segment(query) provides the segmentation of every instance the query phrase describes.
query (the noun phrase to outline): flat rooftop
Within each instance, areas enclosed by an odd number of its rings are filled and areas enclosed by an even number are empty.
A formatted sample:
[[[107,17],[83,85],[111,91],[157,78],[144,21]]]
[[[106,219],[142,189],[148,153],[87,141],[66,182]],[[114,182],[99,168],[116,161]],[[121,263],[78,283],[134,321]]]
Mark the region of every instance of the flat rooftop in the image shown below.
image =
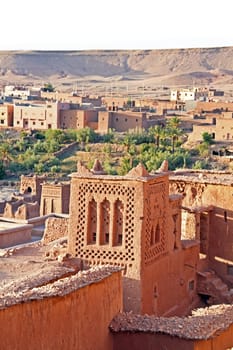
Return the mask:
[[[186,169],[182,170],[178,170],[170,173],[169,176],[169,180],[179,181],[192,182],[204,183],[213,184],[219,184],[224,185],[233,186],[233,173],[230,173],[222,171],[223,172],[219,171],[218,172],[214,171],[198,171],[189,169]]]
[[[54,296],[62,296],[89,284],[96,283],[115,272],[120,271],[120,267],[101,266],[97,266],[87,270],[79,271],[78,259],[57,259],[57,252],[63,248],[66,243],[63,239],[44,245],[40,242],[24,245],[17,247],[5,249],[0,249],[0,309],[4,309],[8,307],[16,304],[33,300],[37,300]]]

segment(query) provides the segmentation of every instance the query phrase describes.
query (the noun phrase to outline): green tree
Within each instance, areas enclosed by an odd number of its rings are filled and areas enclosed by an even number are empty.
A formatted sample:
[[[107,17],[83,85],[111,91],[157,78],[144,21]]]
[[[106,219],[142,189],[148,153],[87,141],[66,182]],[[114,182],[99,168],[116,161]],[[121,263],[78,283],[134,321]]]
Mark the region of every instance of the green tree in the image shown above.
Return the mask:
[[[11,151],[10,144],[5,142],[0,145],[0,159],[3,163],[4,166],[7,166],[9,163],[11,159]]]
[[[150,128],[149,133],[153,135],[157,148],[159,148],[160,144],[161,137],[162,138],[163,138],[165,134],[165,129],[161,125],[157,125],[155,126]]]
[[[172,146],[172,153],[174,153],[175,149],[175,144],[178,139],[184,134],[183,131],[179,126],[181,121],[180,120],[178,117],[172,117],[168,122],[166,127],[167,133],[168,136],[170,137]]]
[[[0,162],[0,179],[3,179],[5,175],[5,169],[3,163],[4,162]]]
[[[47,92],[54,92],[55,90],[55,89],[51,83],[45,83],[43,89],[42,87],[42,91]]]
[[[84,146],[84,144],[88,143],[92,143],[96,141],[97,137],[96,133],[91,128],[87,127],[80,129],[77,132],[77,141],[82,144],[82,149]]]
[[[209,145],[213,143],[213,139],[211,134],[207,132],[203,132],[205,133],[202,133],[202,136],[203,142]]]

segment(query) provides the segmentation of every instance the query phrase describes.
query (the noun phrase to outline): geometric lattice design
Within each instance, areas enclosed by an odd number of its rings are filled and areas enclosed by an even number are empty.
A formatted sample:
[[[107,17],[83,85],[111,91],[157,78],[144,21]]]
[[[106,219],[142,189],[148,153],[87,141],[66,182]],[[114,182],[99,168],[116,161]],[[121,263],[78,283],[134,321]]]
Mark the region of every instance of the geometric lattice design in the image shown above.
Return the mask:
[[[103,183],[89,182],[87,183],[80,183],[78,189],[78,201],[77,205],[78,225],[76,233],[76,255],[82,259],[87,260],[92,264],[98,264],[100,263],[125,266],[129,264],[135,260],[134,245],[134,232],[135,228],[134,201],[135,188],[116,183]],[[101,204],[105,199],[110,203],[110,207],[114,207],[118,200],[122,203],[123,213],[123,224],[122,237],[123,235],[122,245],[111,246],[109,245],[100,245],[96,244],[90,245],[88,244],[88,227],[87,222],[89,203],[93,200]]]
[[[166,201],[165,196],[165,183],[155,183],[150,185],[146,195],[146,201],[145,199],[146,207],[146,225],[145,248],[145,264],[150,264],[154,262],[160,255],[164,254],[166,250],[165,231],[166,209],[165,206]],[[155,233],[156,228],[159,229],[159,239],[153,239],[152,234],[156,234]]]

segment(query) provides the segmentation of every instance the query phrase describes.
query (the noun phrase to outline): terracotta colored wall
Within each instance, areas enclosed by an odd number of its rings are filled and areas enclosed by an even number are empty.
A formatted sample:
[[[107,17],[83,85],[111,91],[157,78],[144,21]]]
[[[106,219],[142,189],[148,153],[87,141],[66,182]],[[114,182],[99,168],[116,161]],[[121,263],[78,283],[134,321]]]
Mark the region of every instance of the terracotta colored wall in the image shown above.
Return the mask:
[[[111,122],[110,113],[106,111],[99,111],[98,116],[98,131],[103,133],[108,131],[108,130],[111,126]]]
[[[150,314],[155,314],[159,316],[185,315],[192,307],[196,307],[199,300],[196,295],[195,291],[196,287],[196,264],[198,260],[199,247],[197,245],[190,248],[177,250],[160,259],[155,263],[145,268],[142,275],[143,297],[142,295],[143,313]],[[194,290],[189,290],[189,283],[194,280]]]
[[[107,264],[121,266],[124,270],[124,279],[123,283],[124,289],[124,310],[134,310],[134,312],[140,312],[141,308],[140,272],[141,250],[141,234],[142,220],[138,220],[142,215],[142,205],[141,200],[143,197],[142,183],[138,181],[131,181],[126,178],[114,178],[110,180],[96,177],[86,178],[73,176],[71,183],[70,214],[69,227],[69,239],[68,237],[69,252],[73,255],[85,260],[92,264]],[[117,199],[121,201],[124,208],[123,221],[123,231],[122,244],[114,244],[114,222],[110,219],[111,222],[109,232],[109,243],[99,242],[102,230],[101,227],[102,223],[99,215],[97,220],[96,243],[87,242],[88,232],[88,204],[93,198],[97,204],[97,210],[99,210],[101,203],[107,198],[110,204],[110,208],[112,208]]]
[[[122,333],[124,332],[117,333],[113,333],[114,345],[112,350],[142,350],[140,349],[147,350],[155,349],[158,350],[172,350],[176,349],[183,350],[223,350],[230,349],[233,345],[233,325],[220,334],[213,338],[208,340],[188,340],[170,336],[165,334],[152,334],[139,332],[137,333]]]
[[[173,194],[179,192],[185,194],[182,205],[189,207],[214,205],[214,210],[210,213],[209,228],[209,241],[207,254],[210,262],[210,266],[223,278],[227,278],[227,267],[226,260],[232,261],[233,234],[229,234],[233,232],[233,204],[232,200],[233,192],[232,187],[222,184],[216,184],[192,182],[183,180],[178,181],[174,178],[170,180],[170,190]]]
[[[4,105],[0,105],[0,127],[14,126],[13,125],[13,105],[9,105],[3,104]]]
[[[157,182],[145,184],[144,198],[146,199],[144,206],[144,224],[142,238],[142,270],[141,274],[142,296],[142,313],[161,315],[186,314],[190,309],[191,305],[195,305],[198,301],[195,295],[196,275],[196,266],[198,259],[199,248],[198,244],[194,245],[190,247],[182,248],[181,241],[181,217],[180,213],[181,209],[181,196],[176,196],[169,199],[168,176],[157,178]],[[160,236],[158,242],[152,242],[150,237],[157,224],[159,224]],[[189,281],[194,281],[194,289],[190,291],[189,286]],[[147,203],[150,209],[148,214]],[[148,222],[149,217],[149,229],[147,228]],[[170,286],[174,286],[172,292]]]
[[[138,128],[147,128],[147,126],[146,115],[142,113],[138,112],[129,112],[131,113],[125,112],[110,112],[111,119],[110,128],[112,128],[120,132],[129,131],[127,130]]]
[[[191,134],[189,134],[189,140],[192,141],[201,141],[203,140],[202,135],[205,132],[211,133],[215,133],[216,132],[216,128],[215,125],[208,124],[204,125],[203,124],[199,125],[193,125],[193,130]]]
[[[228,329],[223,332],[218,334],[217,337],[211,338],[213,339],[199,341],[195,341],[195,343],[194,350],[225,350],[233,348],[233,325],[231,325]]]
[[[46,220],[45,233],[44,231],[43,242],[44,243],[46,244],[53,241],[59,238],[64,237],[68,235],[68,218],[59,218],[51,217]]]
[[[113,178],[93,176],[86,178],[74,174],[71,183],[71,190],[69,232],[69,252],[73,255],[85,260],[92,264],[104,263],[122,266],[124,270],[123,284],[124,288],[124,311],[132,310],[137,313],[156,313],[160,315],[177,312],[184,314],[189,306],[196,301],[194,294],[195,290],[189,291],[189,281],[195,281],[196,271],[196,263],[198,259],[199,245],[181,250],[180,236],[181,228],[180,205],[181,197],[169,199],[169,192],[168,175],[161,175],[143,182],[125,177]],[[123,205],[123,237],[121,246],[113,243],[114,229],[116,215],[113,210],[116,200],[120,200]],[[101,205],[107,197],[109,204],[109,218],[110,226],[108,227],[109,241],[105,243],[103,236],[104,227],[101,218]],[[88,222],[94,219],[96,226],[93,230],[96,236],[95,240],[87,241],[90,236]],[[171,295],[169,286],[170,282],[177,286],[177,290]],[[94,214],[90,205],[93,201],[96,209]],[[159,231],[155,240],[155,230]],[[175,229],[174,219],[177,220]],[[155,305],[159,301],[159,308]]]
[[[181,350],[194,350],[194,345],[193,341],[181,339],[177,337],[172,337],[168,335],[162,334],[135,333],[125,333],[121,332],[123,333],[113,334],[114,342],[113,350],[149,350],[153,349],[158,350],[176,350],[174,349]],[[200,350],[209,350],[209,348],[205,349],[204,348]]]
[[[196,110],[199,112],[204,111],[212,111],[216,109],[221,109],[225,110],[228,109],[229,111],[233,111],[233,102],[202,102],[198,101],[196,106]]]
[[[60,127],[59,120],[59,104],[55,103],[46,103],[48,104],[34,105],[30,106],[20,105],[14,105],[14,127],[46,130],[49,128],[56,129]]]
[[[68,129],[70,128],[77,129],[77,123],[78,117],[77,110],[73,110],[71,109],[69,110],[65,110],[60,112],[60,122],[61,128],[65,128]]]
[[[100,111],[99,113],[98,130],[101,132],[107,132],[109,128],[112,128],[119,132],[122,132],[137,128],[147,128],[147,123],[146,114],[138,112],[110,112]]]
[[[42,185],[41,203],[40,210],[40,215],[46,215],[52,213],[68,213],[69,211],[70,188],[70,184],[54,184],[46,183]]]
[[[60,123],[61,127],[66,128],[82,129],[83,128],[92,124],[93,123],[97,123],[98,121],[98,112],[94,110],[85,110],[71,109],[69,110],[65,110],[60,112]]]
[[[56,350],[58,349],[69,350],[73,349],[78,350],[112,350],[112,340],[108,328],[109,323],[117,312],[121,310],[122,305],[121,296],[121,273],[117,272],[97,283],[91,284],[67,295],[62,297],[53,297],[16,305],[0,311],[1,343],[1,349],[8,350],[20,350],[24,349],[37,350]]]
[[[14,226],[4,229],[3,230],[4,223],[1,224],[2,228],[0,234],[0,248],[4,248],[28,242],[30,242],[31,238],[32,225],[26,225]]]

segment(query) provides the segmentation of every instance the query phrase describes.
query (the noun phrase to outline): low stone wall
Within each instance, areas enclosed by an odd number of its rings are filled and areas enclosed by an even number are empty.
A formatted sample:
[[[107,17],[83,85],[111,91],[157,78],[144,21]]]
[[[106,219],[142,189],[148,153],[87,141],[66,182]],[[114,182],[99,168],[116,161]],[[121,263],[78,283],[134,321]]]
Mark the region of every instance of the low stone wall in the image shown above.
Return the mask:
[[[18,225],[10,223],[2,222],[1,221],[0,228],[0,248],[5,248],[13,246],[20,244],[26,243],[31,241],[31,233],[33,225],[28,224],[26,225]]]
[[[46,244],[63,237],[68,236],[68,218],[58,217],[49,217],[46,221],[45,225],[45,229],[43,239],[43,243]]]
[[[54,153],[54,156],[58,157],[64,155],[66,152],[74,150],[78,144],[78,142],[73,142],[73,143],[68,145],[64,147],[60,150]]]

